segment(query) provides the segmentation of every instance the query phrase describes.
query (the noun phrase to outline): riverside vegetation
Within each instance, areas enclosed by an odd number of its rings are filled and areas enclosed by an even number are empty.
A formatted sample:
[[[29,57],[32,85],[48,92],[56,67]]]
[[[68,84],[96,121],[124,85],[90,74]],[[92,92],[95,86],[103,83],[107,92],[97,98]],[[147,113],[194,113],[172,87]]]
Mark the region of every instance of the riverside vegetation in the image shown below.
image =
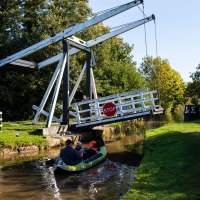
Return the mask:
[[[47,148],[47,141],[43,136],[38,133],[37,129],[42,128],[44,128],[44,123],[42,123],[34,125],[33,126],[32,121],[28,120],[24,121],[6,122],[3,122],[3,130],[0,134],[0,150],[4,148],[8,148],[14,150],[15,150],[19,147],[24,147],[33,145],[38,147],[39,149],[43,149]],[[121,126],[120,123],[113,123],[112,126]],[[54,125],[59,125],[57,124],[56,124]]]
[[[135,174],[135,179],[129,192],[124,196],[124,200],[128,199],[149,200],[151,199],[156,200],[168,200],[176,199],[195,200],[200,199],[200,121],[192,121],[194,122],[171,123],[157,129],[148,130],[146,134],[145,147],[145,155]]]
[[[40,148],[46,148],[47,144],[47,142],[42,136],[37,133],[37,129],[40,128],[44,127],[44,124],[36,125],[32,125],[30,121],[20,121],[18,122],[4,122],[3,125],[3,130],[4,131],[0,132],[0,148],[9,148],[14,150],[22,146],[30,146],[34,145]]]

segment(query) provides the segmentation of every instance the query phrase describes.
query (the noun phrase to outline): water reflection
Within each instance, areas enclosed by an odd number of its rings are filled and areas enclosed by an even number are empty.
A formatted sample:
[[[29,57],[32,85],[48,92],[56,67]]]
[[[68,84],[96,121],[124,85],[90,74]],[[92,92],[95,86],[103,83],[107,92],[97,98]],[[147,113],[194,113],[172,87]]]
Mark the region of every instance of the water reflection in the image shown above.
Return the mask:
[[[93,168],[84,172],[77,174],[76,173],[72,174],[54,175],[52,169],[53,168],[46,168],[42,169],[41,173],[43,178],[47,185],[47,189],[49,192],[49,194],[53,192],[52,197],[55,199],[68,199],[72,200],[83,199],[94,199],[92,200],[104,199],[107,197],[114,199],[120,199],[121,196],[127,192],[134,178],[133,176],[135,168],[130,166],[117,163],[113,162],[108,159]]]
[[[184,121],[184,117],[183,112],[178,112],[174,113],[170,113],[163,115],[157,115],[151,116],[147,118],[145,118],[145,123],[146,129],[151,129],[158,128],[168,123],[170,123],[174,122],[179,123]]]

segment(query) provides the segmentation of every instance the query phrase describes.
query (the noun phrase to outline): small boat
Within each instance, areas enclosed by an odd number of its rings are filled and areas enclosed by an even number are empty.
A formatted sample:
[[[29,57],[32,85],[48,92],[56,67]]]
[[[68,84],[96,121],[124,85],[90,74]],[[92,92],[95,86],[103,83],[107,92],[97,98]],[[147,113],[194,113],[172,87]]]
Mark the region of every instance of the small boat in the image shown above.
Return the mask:
[[[80,172],[88,169],[99,163],[105,159],[107,152],[105,146],[101,146],[103,147],[100,147],[98,153],[95,155],[77,164],[73,166],[69,165],[67,165],[61,160],[63,159],[59,159],[57,163],[54,167],[54,173],[62,172]]]
[[[186,104],[185,106],[184,113],[184,121],[190,121],[200,119],[200,105],[196,105],[192,104],[190,105]]]

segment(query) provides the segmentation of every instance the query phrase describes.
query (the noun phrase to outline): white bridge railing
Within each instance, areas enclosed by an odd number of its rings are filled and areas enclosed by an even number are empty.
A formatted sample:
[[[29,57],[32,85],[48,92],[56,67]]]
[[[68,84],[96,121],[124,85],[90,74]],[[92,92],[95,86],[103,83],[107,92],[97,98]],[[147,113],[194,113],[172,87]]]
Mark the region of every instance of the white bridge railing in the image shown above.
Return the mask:
[[[70,109],[69,114],[75,118],[73,127],[74,126],[77,128],[93,126],[97,126],[103,124],[108,124],[113,122],[127,120],[135,118],[142,117],[146,115],[151,115],[159,114],[163,113],[163,108],[159,104],[157,95],[157,91],[149,91],[146,89],[140,89],[142,90],[137,90],[108,96],[90,100],[76,103],[70,105]],[[114,109],[117,111],[111,116],[107,116],[106,111],[111,111]],[[62,115],[60,119],[54,116],[53,115],[53,120],[59,123],[63,122],[62,121]],[[49,113],[41,109],[41,113],[48,117]],[[114,106],[105,108],[104,105],[110,103]],[[37,106],[33,105],[33,109],[37,110],[39,109]],[[62,105],[58,107],[62,110]]]
[[[81,102],[71,104],[70,109],[70,115],[76,118],[75,122],[77,127],[82,127],[97,124],[105,123],[109,123],[113,121],[117,121],[140,117],[151,114],[159,114],[163,112],[163,110],[159,104],[158,97],[154,97],[158,91],[148,91],[146,88],[141,90],[137,90],[123,93],[104,97],[99,98]],[[103,110],[103,106],[108,102],[112,102],[116,107],[116,113],[112,116],[108,117],[105,113],[105,110]],[[110,108],[111,110],[114,108]]]

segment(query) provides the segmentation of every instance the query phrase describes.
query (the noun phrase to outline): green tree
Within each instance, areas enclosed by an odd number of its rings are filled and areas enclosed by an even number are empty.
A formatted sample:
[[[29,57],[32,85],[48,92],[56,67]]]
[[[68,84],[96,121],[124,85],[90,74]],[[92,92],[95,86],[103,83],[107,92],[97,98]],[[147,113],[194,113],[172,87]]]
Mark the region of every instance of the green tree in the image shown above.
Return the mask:
[[[76,24],[86,21],[89,15],[92,15],[92,11],[88,6],[88,0],[75,1],[73,0],[37,0],[33,1],[27,0],[13,0],[9,1],[3,0],[0,3],[0,13],[3,18],[1,18],[0,52],[0,60],[20,50],[49,37],[50,37],[49,27],[54,27],[54,32],[57,33]],[[119,37],[115,37],[104,42],[99,46],[98,44],[92,48],[97,64],[94,70],[94,74],[98,95],[103,96],[143,88],[145,87],[145,82],[141,75],[136,68],[136,64],[133,60],[131,53],[133,46],[130,46]],[[0,72],[0,94],[1,98],[0,109],[3,113],[5,120],[14,120],[29,119],[33,117],[34,112],[31,108],[33,104],[39,105],[42,98],[49,83],[56,66],[56,63],[29,74],[22,72],[6,70]],[[61,52],[62,52],[61,42],[58,42],[23,58],[35,62],[40,62]],[[86,53],[81,52],[78,54],[70,57],[70,90],[73,88],[79,75],[86,58]],[[99,23],[76,34],[76,36],[87,41],[109,32],[110,28],[103,25],[103,23]],[[86,90],[85,75],[78,90],[84,93]],[[62,104],[62,92],[60,92],[58,104]],[[50,98],[44,109],[49,110]]]
[[[0,3],[0,20],[1,24],[0,31],[0,59],[1,59],[40,41],[50,36],[49,27],[54,27],[56,33],[76,24],[76,23],[80,23],[86,20],[88,15],[91,14],[91,9],[87,6],[88,0],[77,1],[71,0],[54,1],[44,0],[36,0],[32,1],[26,0],[9,0],[11,1],[2,0]],[[3,113],[5,120],[27,119],[33,117],[32,104],[39,104],[46,89],[50,81],[51,77],[56,65],[52,65],[38,71],[28,74],[21,72],[6,70],[6,69],[0,72],[0,109]],[[28,56],[25,59],[32,61],[39,62],[49,57],[62,51],[62,47],[59,42]],[[48,102],[46,107],[48,107]]]
[[[133,56],[131,54],[133,47],[124,42],[120,37],[115,37],[110,39],[102,44],[99,48],[98,55],[96,56],[98,59],[97,64],[94,71],[97,84],[97,89],[99,92],[100,96],[105,96],[133,90],[140,89],[145,87],[145,82],[141,75],[136,68],[136,64],[133,60]]]
[[[192,78],[192,82],[189,82],[188,81],[186,90],[185,94],[186,96],[192,99],[196,99],[195,103],[197,103],[199,98],[200,98],[200,64],[198,64],[197,68],[196,66],[196,71],[193,73],[192,73],[190,77]]]
[[[140,67],[140,71],[143,75],[146,81],[147,81],[148,87],[151,90],[157,90],[159,94],[161,106],[167,110],[170,109],[174,108],[179,104],[184,104],[186,100],[184,96],[185,88],[186,86],[179,73],[178,73],[170,67],[168,60],[164,60],[159,57],[154,59],[151,57],[146,57]]]

